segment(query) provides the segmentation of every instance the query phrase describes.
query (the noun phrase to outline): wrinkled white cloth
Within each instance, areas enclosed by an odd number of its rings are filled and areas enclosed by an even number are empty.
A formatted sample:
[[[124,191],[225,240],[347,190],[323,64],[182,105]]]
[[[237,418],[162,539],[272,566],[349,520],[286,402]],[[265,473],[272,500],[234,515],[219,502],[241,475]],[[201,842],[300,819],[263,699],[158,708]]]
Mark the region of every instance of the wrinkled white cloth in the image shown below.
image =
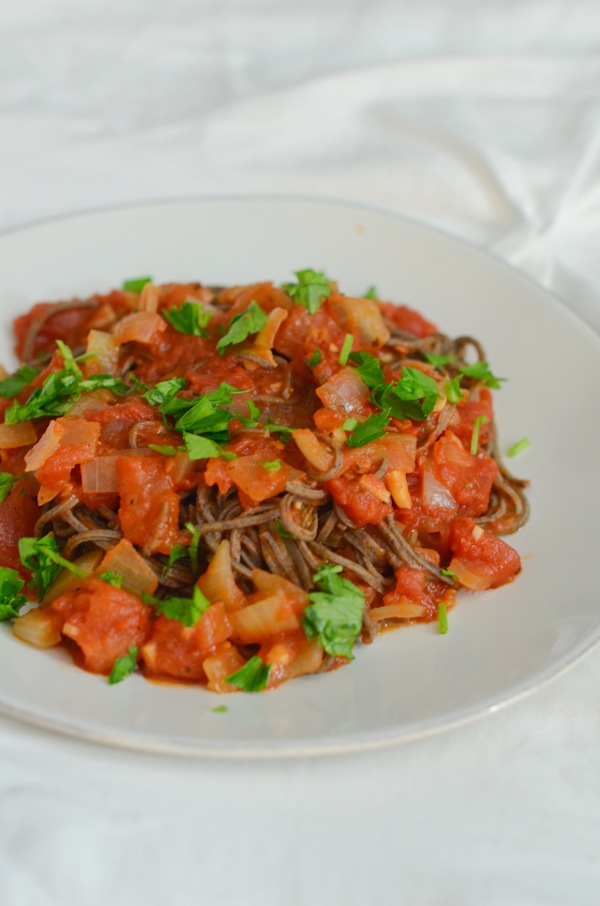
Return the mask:
[[[0,5],[0,229],[6,231],[37,220],[127,202],[226,194],[289,194],[366,202],[428,223],[490,250],[540,281],[600,331],[600,13],[597,0],[419,0],[174,0],[167,4],[152,0],[22,0]],[[531,697],[469,726],[401,747],[344,757],[250,763],[178,759],[114,750],[64,738],[0,717],[0,902],[5,906],[128,903],[224,906],[401,903],[437,906],[584,906],[597,904],[600,885],[600,652],[595,651],[565,675]]]

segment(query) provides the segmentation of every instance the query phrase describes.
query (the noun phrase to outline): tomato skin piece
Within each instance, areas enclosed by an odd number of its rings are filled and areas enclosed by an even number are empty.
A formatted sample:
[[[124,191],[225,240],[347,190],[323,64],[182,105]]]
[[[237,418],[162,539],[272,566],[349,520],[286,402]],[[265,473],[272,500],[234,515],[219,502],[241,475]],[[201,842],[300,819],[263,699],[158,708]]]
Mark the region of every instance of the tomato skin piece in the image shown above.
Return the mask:
[[[482,450],[475,456],[465,449],[461,441],[452,432],[448,432],[433,445],[434,470],[437,478],[450,492],[455,501],[461,508],[461,515],[476,516],[483,514],[487,508],[493,483],[498,474],[498,464],[486,453]]]
[[[33,481],[27,479],[20,481],[12,487],[8,495],[0,505],[0,566],[17,569],[25,578],[28,574],[21,565],[18,544],[20,537],[34,537],[36,524],[41,514],[41,510],[38,506],[36,500],[36,491]]]
[[[472,397],[459,403],[456,408],[455,413],[450,425],[453,434],[461,439],[466,446],[470,445],[476,419],[484,417],[485,421],[479,423],[479,445],[484,446],[492,439],[493,427],[493,406],[491,392],[486,388],[481,388],[478,392],[478,398]]]
[[[159,615],[154,622],[149,640],[142,648],[142,657],[146,671],[149,675],[168,677],[180,680],[201,681],[206,679],[203,667],[203,661],[214,652],[217,646],[228,638],[231,631],[231,625],[222,602],[216,602],[209,607],[193,627],[187,627],[175,620]]]
[[[46,609],[56,617],[58,627],[62,634],[77,644],[76,659],[84,669],[94,673],[109,674],[117,658],[126,655],[130,647],[140,647],[148,636],[151,620],[151,610],[140,599],[126,591],[116,588],[98,578],[89,578],[82,581],[78,588],[59,596]]]
[[[169,465],[166,457],[159,455],[153,456],[122,456],[117,459],[117,476],[120,501],[119,514],[119,523],[124,536],[133,544],[143,549],[145,553],[157,553],[169,554],[174,545],[182,541],[179,525],[179,514],[180,504],[179,497],[174,489],[175,485],[167,470]]]
[[[398,603],[405,599],[417,604],[422,604],[425,610],[424,616],[413,618],[412,622],[430,622],[438,618],[438,604],[442,600],[452,603],[454,594],[447,584],[430,576],[420,568],[403,565],[395,571],[396,583],[394,589],[384,595],[383,600],[384,605],[390,605]]]
[[[347,515],[358,527],[370,524],[377,525],[393,512],[392,505],[384,502],[377,497],[367,488],[361,485],[356,477],[345,475],[341,475],[326,482],[325,486],[330,492],[336,501],[342,505]]]
[[[479,526],[469,517],[457,517],[452,521],[449,538],[449,546],[453,555],[449,568],[457,574],[462,584],[471,589],[480,590],[497,587],[512,581],[521,570],[521,561],[517,552],[509,545],[490,531]]]
[[[394,327],[412,334],[415,336],[423,338],[439,331],[436,325],[426,319],[418,312],[406,305],[396,305],[392,303],[380,302],[380,309],[385,318],[392,323]]]

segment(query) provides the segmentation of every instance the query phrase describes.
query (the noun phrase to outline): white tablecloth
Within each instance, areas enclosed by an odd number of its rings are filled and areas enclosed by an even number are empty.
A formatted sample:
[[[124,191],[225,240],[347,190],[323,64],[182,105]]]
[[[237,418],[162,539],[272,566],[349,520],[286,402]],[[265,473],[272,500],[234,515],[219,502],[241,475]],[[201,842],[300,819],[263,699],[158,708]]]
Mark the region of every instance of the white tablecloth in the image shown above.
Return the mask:
[[[319,196],[372,204],[425,221],[493,251],[552,289],[586,321],[600,331],[600,7],[597,0],[419,0],[170,0],[24,0],[0,4],[0,231],[44,218],[127,202],[203,195],[263,193]],[[460,729],[400,747],[343,757],[233,763],[146,755],[86,744],[0,717],[0,903],[4,906],[48,906],[52,904],[205,904],[209,906],[404,903],[446,906],[579,906],[600,903],[600,652],[596,650],[567,674],[526,700]]]

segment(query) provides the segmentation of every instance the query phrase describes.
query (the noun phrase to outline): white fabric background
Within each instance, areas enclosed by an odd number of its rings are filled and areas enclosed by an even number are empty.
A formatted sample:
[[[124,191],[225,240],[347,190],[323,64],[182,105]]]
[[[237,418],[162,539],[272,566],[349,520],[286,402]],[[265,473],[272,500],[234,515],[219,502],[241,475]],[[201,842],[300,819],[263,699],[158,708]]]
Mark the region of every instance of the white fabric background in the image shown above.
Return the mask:
[[[127,202],[228,193],[300,194],[374,204],[425,221],[489,249],[534,276],[600,331],[600,6],[596,0],[308,0],[91,0],[0,0],[0,231],[44,218]],[[5,906],[48,906],[56,904],[200,904],[204,906],[407,903],[441,906],[591,906],[600,900],[600,654],[597,650],[563,677],[525,701],[451,733],[385,751],[326,759],[234,764],[150,756],[91,746],[0,718],[0,902]]]

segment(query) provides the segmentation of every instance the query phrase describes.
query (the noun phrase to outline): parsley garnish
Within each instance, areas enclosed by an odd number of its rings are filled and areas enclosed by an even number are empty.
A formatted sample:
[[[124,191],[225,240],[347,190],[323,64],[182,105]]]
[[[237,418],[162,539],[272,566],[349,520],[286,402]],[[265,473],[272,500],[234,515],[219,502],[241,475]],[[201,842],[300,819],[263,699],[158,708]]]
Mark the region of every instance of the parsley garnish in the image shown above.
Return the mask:
[[[225,678],[227,683],[248,692],[257,692],[263,690],[267,684],[271,665],[266,665],[258,655],[255,655],[248,660],[244,666]]]
[[[476,417],[474,421],[472,434],[470,448],[470,453],[474,456],[477,454],[479,447],[480,426],[489,421],[485,415],[481,415]]]
[[[207,437],[184,432],[185,449],[191,461],[221,457],[225,459],[233,459],[237,456],[232,452],[223,450],[219,444]]]
[[[365,292],[361,298],[372,300],[379,301],[379,297],[378,295],[377,288],[372,284]]]
[[[30,367],[29,365],[23,365],[13,374],[0,381],[0,396],[10,400],[16,396],[31,383],[34,378],[40,373],[40,369]]]
[[[322,354],[320,349],[316,349],[311,357],[307,362],[308,367],[314,367],[320,363],[322,358]]]
[[[267,322],[267,316],[254,300],[246,309],[246,310],[234,316],[229,324],[228,330],[218,342],[216,348],[219,354],[224,354],[223,350],[230,345],[236,345],[246,340],[248,336],[260,332]]]
[[[385,435],[386,433],[386,428],[390,421],[390,417],[389,410],[379,413],[370,415],[352,431],[346,442],[349,447],[361,447]]]
[[[256,427],[259,423],[259,419],[261,414],[261,411],[257,405],[251,400],[247,401],[248,412],[248,416],[243,416],[238,413],[236,417],[239,420],[243,427],[248,429]]]
[[[158,383],[143,394],[144,399],[153,406],[157,406],[163,414],[171,414],[176,411],[179,403],[185,410],[189,407],[190,401],[177,399],[176,394],[186,387],[187,383],[186,378],[172,378]],[[172,402],[173,406],[169,407]]]
[[[531,446],[531,441],[527,438],[523,438],[517,442],[510,447],[507,452],[508,456],[512,457],[517,455],[527,449]]]
[[[343,430],[348,431],[352,431],[360,424],[358,420],[352,417],[348,417],[344,422],[342,426]]]
[[[52,532],[51,532],[40,538],[29,537],[21,538],[18,543],[20,558],[23,565],[33,573],[33,581],[36,586],[39,596],[43,596],[62,568],[66,568],[76,576],[83,579],[85,575],[83,570],[60,555],[58,545]]]
[[[174,620],[189,628],[195,626],[211,604],[196,585],[191,598],[170,597],[162,600],[145,593],[142,594],[142,600],[146,604],[156,607],[159,613],[170,619]]]
[[[207,327],[212,317],[212,312],[198,303],[194,302],[184,301],[181,308],[173,307],[167,310],[162,310],[163,317],[180,333],[198,336],[206,336],[205,328]]]
[[[361,631],[365,604],[365,596],[361,590],[349,580],[341,577],[342,567],[338,565],[324,565],[313,577],[313,583],[319,590],[308,594],[310,604],[306,607],[301,620],[308,639],[316,638],[319,645],[330,655],[353,659],[352,649]]]
[[[272,472],[279,471],[282,467],[282,462],[280,458],[270,461],[262,461],[259,465],[268,472]]]
[[[395,383],[385,384],[375,388],[372,393],[372,399],[380,409],[385,410],[394,418],[403,419],[422,420],[426,419],[433,409],[439,396],[438,385],[434,379],[415,368],[405,366],[401,373],[401,378]]]
[[[376,356],[366,352],[352,352],[349,357],[350,361],[358,366],[356,369],[358,375],[369,389],[372,389],[386,383],[380,361]]]
[[[444,601],[440,601],[438,604],[438,625],[440,634],[446,634],[448,630],[448,625],[447,610],[446,605]]]
[[[189,522],[185,522],[185,529],[190,533],[191,537],[189,545],[187,549],[194,575],[198,574],[199,568],[199,552],[198,554],[199,545],[202,535],[201,529]]]
[[[178,452],[178,448],[171,445],[166,445],[152,444],[148,444],[148,448],[165,456],[175,456]]]
[[[457,375],[453,379],[445,381],[444,387],[448,403],[455,404],[465,397],[460,387],[461,376]]]
[[[98,576],[99,579],[105,582],[118,589],[121,589],[124,578],[122,574],[109,569],[104,572]]]
[[[436,368],[442,367],[454,361],[456,357],[453,355],[439,355],[422,351],[422,355],[429,364]]]
[[[15,483],[19,481],[20,479],[10,473],[0,472],[0,504],[4,501],[12,489]]]
[[[213,713],[227,713],[228,709],[227,706],[223,705],[219,705],[211,709]]]
[[[286,530],[281,523],[280,520],[275,520],[275,526],[276,530],[280,536],[285,539],[297,540],[297,536]]]
[[[354,336],[348,333],[345,336],[341,350],[338,359],[338,363],[343,366],[346,366],[351,351],[354,340]]]
[[[109,684],[115,684],[120,682],[133,673],[137,668],[138,647],[129,647],[128,654],[117,658],[115,661],[108,679]]]
[[[468,366],[459,366],[460,372],[465,376],[481,382],[487,387],[491,389],[499,389],[502,381],[506,380],[505,378],[497,377],[491,373],[488,363],[484,361],[480,361]]]
[[[236,416],[228,410],[222,407],[232,402],[232,393],[244,392],[223,382],[218,389],[195,400],[178,400],[179,403],[184,403],[186,408],[179,416],[175,424],[177,430],[194,434],[209,435],[211,439],[219,443],[227,442],[229,438],[228,425]],[[169,412],[170,408],[162,405],[161,412]]]
[[[125,291],[137,294],[141,293],[145,285],[152,282],[152,277],[143,277],[125,280],[122,285],[122,289]]]
[[[330,296],[332,291],[331,280],[322,272],[317,272],[311,269],[306,269],[295,272],[298,282],[283,284],[282,288],[293,300],[297,304],[301,305],[307,309],[312,316],[319,309],[324,299]]]
[[[27,597],[21,593],[25,583],[20,577],[16,570],[5,567],[0,567],[0,621],[4,621],[16,618],[20,610],[27,601]]]

